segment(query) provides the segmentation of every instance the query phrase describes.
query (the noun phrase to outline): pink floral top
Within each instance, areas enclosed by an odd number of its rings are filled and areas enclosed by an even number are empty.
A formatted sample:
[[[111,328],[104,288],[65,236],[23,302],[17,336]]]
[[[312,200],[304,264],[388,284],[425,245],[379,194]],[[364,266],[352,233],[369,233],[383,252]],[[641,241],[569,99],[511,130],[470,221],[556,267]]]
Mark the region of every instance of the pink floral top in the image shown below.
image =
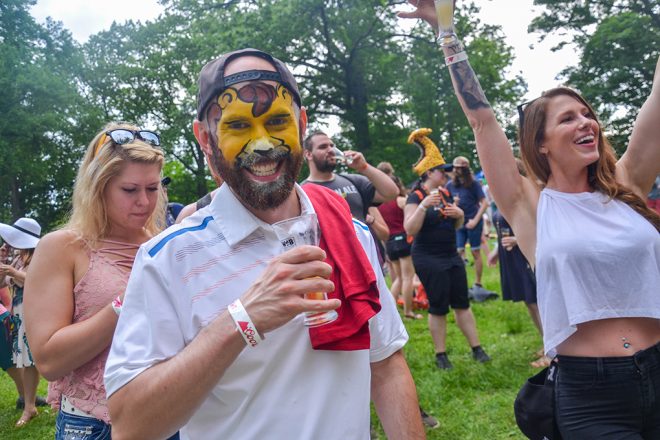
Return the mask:
[[[107,240],[100,240],[101,248],[97,250],[90,249],[90,261],[88,270],[74,288],[74,310],[73,323],[84,321],[97,313],[125,290],[134,260],[134,256],[127,252],[137,250],[138,245]],[[103,377],[105,365],[109,350],[109,345],[92,360],[61,378],[49,384],[48,401],[54,409],[59,410],[62,395],[66,396],[75,407],[90,414],[106,423],[110,423]]]

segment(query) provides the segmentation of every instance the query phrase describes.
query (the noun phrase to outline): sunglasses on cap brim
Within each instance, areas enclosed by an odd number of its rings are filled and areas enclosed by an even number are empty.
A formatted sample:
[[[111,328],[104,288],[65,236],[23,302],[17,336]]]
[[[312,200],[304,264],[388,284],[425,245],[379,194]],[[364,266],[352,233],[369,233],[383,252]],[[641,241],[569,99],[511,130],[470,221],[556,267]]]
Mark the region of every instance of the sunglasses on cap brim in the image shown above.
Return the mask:
[[[108,131],[101,136],[97,144],[94,154],[96,156],[101,147],[104,145],[108,136],[117,145],[123,145],[131,142],[137,139],[141,140],[155,147],[159,147],[161,144],[159,135],[153,131],[143,130],[115,129]]]

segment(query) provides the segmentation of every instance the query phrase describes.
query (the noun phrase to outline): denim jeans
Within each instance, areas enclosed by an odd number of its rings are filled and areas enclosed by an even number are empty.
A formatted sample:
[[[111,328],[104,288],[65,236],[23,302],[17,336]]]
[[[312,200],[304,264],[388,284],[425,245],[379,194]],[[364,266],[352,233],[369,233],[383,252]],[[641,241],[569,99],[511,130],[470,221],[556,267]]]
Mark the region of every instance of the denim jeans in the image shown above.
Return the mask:
[[[111,440],[111,426],[99,419],[75,415],[59,411],[56,421],[56,425],[55,440]]]
[[[599,358],[564,356],[558,356],[559,364],[555,395],[557,424],[564,440],[578,439],[582,440],[595,439],[660,439],[660,342],[654,346],[628,357],[613,357]]]
[[[111,426],[98,419],[74,415],[60,411],[56,420],[56,427],[55,440],[111,440]],[[167,440],[179,440],[179,431],[172,436]]]

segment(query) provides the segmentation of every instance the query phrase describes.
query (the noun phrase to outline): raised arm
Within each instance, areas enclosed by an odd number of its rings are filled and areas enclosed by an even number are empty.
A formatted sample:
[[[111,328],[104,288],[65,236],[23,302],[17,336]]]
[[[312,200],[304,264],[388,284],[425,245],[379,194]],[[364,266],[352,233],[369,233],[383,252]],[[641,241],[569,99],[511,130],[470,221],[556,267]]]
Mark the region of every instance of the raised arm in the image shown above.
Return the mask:
[[[617,178],[640,196],[645,199],[650,190],[655,179],[660,172],[660,126],[658,122],[660,118],[660,56],[656,65],[652,91],[642,107],[635,122],[628,148],[617,164]]]
[[[25,308],[25,320],[30,347],[40,372],[49,381],[56,380],[88,362],[110,345],[117,320],[117,316],[110,303],[90,318],[74,324],[72,320],[74,312],[74,275],[77,263],[88,260],[87,254],[77,242],[73,234],[65,231],[57,231],[42,238],[31,261],[26,279],[24,296]]]
[[[452,45],[443,48],[456,95],[474,133],[480,161],[490,186],[494,198],[499,208],[511,219],[515,218],[518,210],[525,206],[530,210],[536,203],[537,193],[532,183],[521,177],[518,173],[511,146],[492,109],[467,58],[464,48],[459,41]],[[397,15],[403,18],[413,18],[425,20],[437,31],[437,19],[433,0],[411,0],[408,2],[417,8],[411,12],[401,12]]]
[[[391,178],[386,174],[367,162],[362,153],[350,150],[345,152],[346,157],[353,158],[350,167],[369,179],[376,191],[373,201],[376,203],[382,203],[396,198],[399,193],[399,189]]]

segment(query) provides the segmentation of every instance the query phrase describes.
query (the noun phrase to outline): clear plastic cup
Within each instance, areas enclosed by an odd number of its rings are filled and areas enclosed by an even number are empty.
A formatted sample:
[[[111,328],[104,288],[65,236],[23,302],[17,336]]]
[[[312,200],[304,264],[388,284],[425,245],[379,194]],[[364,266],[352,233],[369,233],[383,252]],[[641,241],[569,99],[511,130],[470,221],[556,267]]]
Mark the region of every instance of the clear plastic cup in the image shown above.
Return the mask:
[[[272,224],[272,226],[278,238],[282,244],[284,250],[288,250],[294,247],[305,245],[319,246],[321,234],[319,224],[315,214],[304,215]],[[304,324],[308,327],[315,327],[327,324],[334,321],[339,317],[336,309],[324,312],[306,312],[304,318]],[[326,292],[311,292],[304,295],[306,299],[324,300],[328,299]]]

